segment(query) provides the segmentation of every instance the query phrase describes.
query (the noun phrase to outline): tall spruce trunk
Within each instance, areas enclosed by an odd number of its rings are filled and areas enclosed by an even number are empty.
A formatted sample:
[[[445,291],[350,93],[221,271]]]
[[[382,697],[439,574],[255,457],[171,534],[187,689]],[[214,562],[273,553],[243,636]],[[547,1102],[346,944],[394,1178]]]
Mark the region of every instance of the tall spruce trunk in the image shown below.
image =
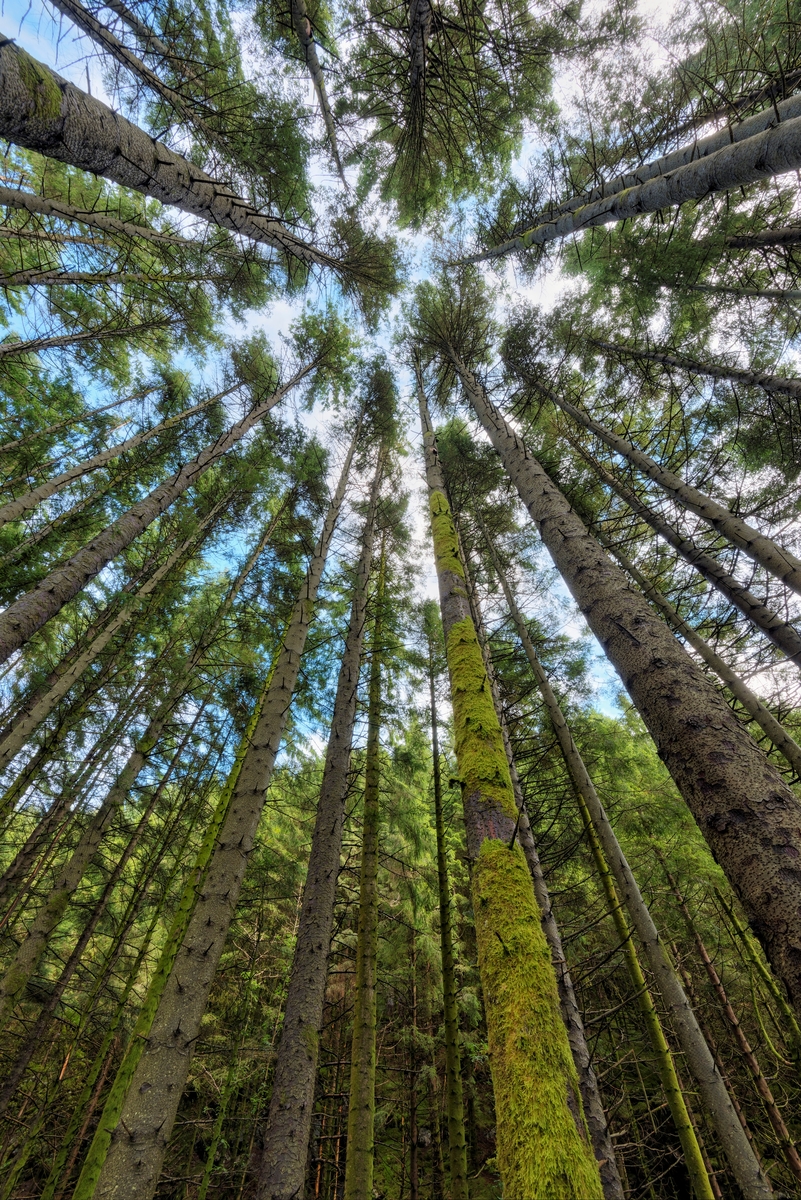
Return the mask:
[[[489,260],[567,237],[592,227],[621,222],[643,214],[681,205],[689,201],[702,199],[714,192],[733,190],[798,169],[801,165],[801,117],[797,116],[772,128],[765,129],[741,141],[726,145],[698,161],[687,163],[665,174],[606,198],[592,200],[571,212],[564,213],[483,252],[466,257],[463,262],[477,262]]]
[[[55,885],[30,926],[27,934],[0,983],[0,1027],[4,1024],[11,1009],[35,970],[47,946],[49,937],[60,922],[91,861],[105,838],[115,814],[126,800],[139,775],[158,743],[167,721],[191,685],[193,674],[203,660],[244,583],[262,552],[275,525],[275,519],[267,525],[208,625],[176,682],[171,686],[102,803],[82,834],[69,859],[57,873]]]
[[[447,862],[442,796],[436,688],[435,653],[435,631],[429,626],[426,630],[429,654],[428,668],[431,721],[433,789],[434,797],[443,1005],[444,1040],[445,1048],[448,1156],[450,1175],[449,1200],[469,1200],[467,1156],[459,1033],[459,1019],[454,956],[450,885]]]
[[[206,533],[227,503],[228,496],[214,506],[189,537],[182,541],[142,585],[127,597],[128,587],[115,599],[114,606],[120,605],[115,615],[112,606],[101,615],[109,618],[84,645],[79,644],[67,653],[50,674],[41,687],[25,697],[11,724],[0,733],[0,770],[4,769],[20,750],[26,746],[37,727],[46,720],[83,674],[109,644],[116,633],[141,611],[141,602],[154,592],[163,579],[168,577],[173,567],[193,550],[197,550]]]
[[[304,59],[312,81],[331,150],[339,176],[347,189],[348,185],[343,169],[340,157],[335,123],[325,84],[324,76],[317,52],[312,27],[305,0],[290,0],[292,24],[304,55]]]
[[[249,413],[186,464],[169,480],[158,486],[145,498],[130,508],[62,565],[52,571],[31,591],[9,606],[0,616],[0,663],[19,648],[142,532],[252,428],[294,387],[315,367],[314,362],[305,366],[270,396],[256,403]],[[0,46],[0,59],[4,50]]]
[[[221,826],[214,836],[208,867],[203,869],[203,889],[190,904],[191,916],[172,963],[164,963],[152,1019],[145,1030],[146,1044],[138,1048],[139,1061],[126,1067],[112,1105],[106,1109],[84,1166],[73,1200],[148,1200],[155,1192],[212,984],[234,914],[297,681],[302,653],[315,610],[317,595],[330,544],[344,498],[361,425],[361,420],[348,452],[273,672],[237,758],[235,779],[221,816]]]
[[[380,736],[383,701],[381,694],[384,614],[386,579],[386,538],[384,534],[375,597],[375,611],[371,642],[371,662],[368,698],[368,724],[366,750],[356,957],[355,995],[351,1052],[351,1063],[344,1190],[344,1200],[373,1200],[376,1057],[376,1022],[379,901],[378,890],[381,760]]]
[[[130,451],[165,432],[230,394],[239,385],[235,385],[195,405],[111,447],[51,478],[34,489],[0,507],[0,527],[7,522],[17,520],[72,482],[104,466],[122,454]]]
[[[259,1200],[294,1200],[303,1196],[314,1105],[314,1095],[332,929],[358,693],[373,550],[375,524],[384,455],[380,451],[362,535],[362,549],[355,580],[348,630],[340,671],[310,854],[281,1034],[277,1052],[268,1119],[265,1131],[258,1191]]]
[[[603,1192],[583,1114],[577,1076],[559,1006],[557,985],[525,857],[516,842],[517,812],[503,741],[470,611],[455,529],[446,497],[424,393],[419,393],[434,548],[453,707],[456,756],[462,790],[480,975],[484,995],[496,1115],[498,1163],[507,1200],[601,1200]]]
[[[801,634],[786,620],[765,604],[721,565],[714,556],[700,549],[692,538],[680,533],[667,521],[642,501],[630,488],[615,477],[584,450],[583,455],[601,480],[620,497],[636,516],[647,524],[670,545],[720,593],[793,662],[801,667]]]
[[[735,1042],[747,1068],[753,1077],[755,1086],[766,1112],[789,1168],[797,1183],[801,1183],[801,1160],[776,1102],[769,1084],[763,1073],[758,1059],[751,1046],[734,1009],[707,948],[696,926],[685,899],[659,848],[655,845],[654,850],[661,863],[668,882],[674,894],[709,980],[715,992]]]
[[[599,531],[595,530],[594,535],[602,546],[619,561],[624,569],[662,613],[670,626],[692,647],[721,680],[735,699],[741,704],[795,771],[801,778],[801,747],[731,667],[716,653],[705,639],[681,617],[679,613],[661,592],[650,582],[624,552],[614,545]]]
[[[551,401],[576,422],[594,434],[649,478],[655,482],[680,505],[703,518],[721,535],[752,559],[797,592],[801,594],[801,560],[734,514],[727,508],[694,487],[683,482],[679,476],[662,466],[627,440],[607,429],[588,414],[556,392],[536,384],[538,390],[547,394]]]
[[[801,913],[797,901],[801,873],[801,812],[795,795],[698,668],[641,595],[632,590],[623,571],[609,559],[551,480],[492,404],[483,387],[449,346],[446,351],[456,367],[469,400],[540,532],[540,536],[587,621],[628,690],[670,772],[714,854],[740,898],[774,968],[796,1005],[801,1005]]]
[[[620,908],[609,868],[622,895],[665,1004],[671,1016],[685,1059],[697,1082],[702,1100],[745,1200],[767,1200],[773,1193],[738,1119],[727,1090],[653,920],[579,752],[536,652],[525,622],[504,573],[499,575],[517,632],[544,703],[577,797],[583,820],[612,913],[623,942],[627,944],[627,967],[638,991],[644,982],[636,953],[630,945],[630,930]],[[640,1002],[659,1063],[660,1074],[697,1196],[711,1197],[710,1184],[672,1060],[653,1002],[648,992],[640,992]]]
[[[304,262],[330,267],[338,265],[331,257],[302,240],[278,221],[259,212],[255,207],[197,166],[69,82],[7,40],[0,47],[0,133],[11,142],[105,178],[243,236],[280,249]]]
[[[723,367],[686,357],[614,343],[591,339],[591,344],[616,355],[646,361],[651,361],[709,377],[761,388],[768,392],[787,395],[797,398],[801,398],[801,380],[774,375],[766,372],[748,370],[727,366]]]
[[[584,1026],[574,989],[561,938],[525,804],[522,788],[514,760],[510,736],[503,716],[500,695],[490,653],[484,636],[481,616],[473,583],[468,577],[471,606],[505,746],[519,818],[517,837],[527,861],[541,915],[541,925],[550,949],[557,980],[561,1011],[578,1077],[584,1111],[606,1200],[623,1200],[623,1186],[585,1035]],[[506,581],[492,542],[480,513],[475,508],[474,513],[502,584]]]

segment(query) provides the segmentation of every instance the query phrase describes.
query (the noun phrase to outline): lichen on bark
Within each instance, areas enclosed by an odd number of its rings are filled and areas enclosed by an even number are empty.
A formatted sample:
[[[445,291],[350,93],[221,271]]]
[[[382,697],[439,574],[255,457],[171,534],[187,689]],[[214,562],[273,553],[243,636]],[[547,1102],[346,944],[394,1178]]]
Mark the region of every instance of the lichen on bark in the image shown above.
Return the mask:
[[[56,81],[56,77],[49,71],[42,69],[41,65],[21,48],[16,47],[18,72],[20,80],[32,101],[34,118],[44,121],[54,120],[60,115],[62,101],[62,93]]]
[[[489,1051],[496,1107],[504,1116],[503,1136],[498,1138],[498,1162],[507,1200],[599,1200],[603,1193],[581,1107],[577,1075],[561,1019],[556,982],[523,851],[494,839],[485,839],[474,866],[472,881],[480,972],[486,1006],[494,1018],[488,1022]]]
[[[438,569],[448,571],[464,579],[464,572],[459,557],[458,541],[447,499],[443,493],[435,490],[430,493],[430,505],[432,536]]]

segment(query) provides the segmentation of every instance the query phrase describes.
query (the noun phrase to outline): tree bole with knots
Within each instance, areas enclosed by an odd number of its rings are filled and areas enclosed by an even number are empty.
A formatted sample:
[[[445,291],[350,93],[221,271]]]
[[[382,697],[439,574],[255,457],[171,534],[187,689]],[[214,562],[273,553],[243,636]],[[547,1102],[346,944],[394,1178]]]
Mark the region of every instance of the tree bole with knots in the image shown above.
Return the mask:
[[[57,75],[7,39],[0,39],[0,135],[18,145],[108,179],[253,240],[272,246],[306,263],[337,269],[338,261],[293,234],[281,222],[263,214],[223,184],[97,100]]]
[[[744,906],[777,975],[783,981],[794,1004],[801,1008],[801,909],[797,901],[801,879],[801,809],[795,795],[698,668],[640,594],[632,590],[622,570],[613,564],[519,437],[500,414],[476,378],[450,346],[442,346],[457,371],[468,399],[497,452],[571,593],[630,694],[676,784],[695,817],[701,831]]]

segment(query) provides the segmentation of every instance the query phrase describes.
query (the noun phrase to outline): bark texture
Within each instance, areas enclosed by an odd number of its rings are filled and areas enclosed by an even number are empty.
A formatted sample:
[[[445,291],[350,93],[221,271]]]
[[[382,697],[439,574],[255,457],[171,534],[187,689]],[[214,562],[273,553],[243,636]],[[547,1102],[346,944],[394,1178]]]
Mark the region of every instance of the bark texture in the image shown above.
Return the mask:
[[[716,531],[796,592],[801,593],[801,560],[734,514],[727,508],[682,480],[673,472],[665,468],[625,439],[606,428],[581,409],[550,389],[538,388],[547,393],[552,402],[579,424],[600,438],[616,453],[620,454],[683,506],[706,520]]]
[[[70,83],[6,40],[0,47],[0,134],[16,144],[100,176],[244,236],[277,248],[308,263],[336,268],[336,261],[293,234],[277,220],[264,215],[222,183]]]
[[[383,459],[379,458],[362,535],[362,551],[358,565],[346,642],[338,679],[337,690],[313,835],[275,1069],[258,1186],[258,1200],[292,1200],[303,1195],[313,1111],[314,1093],[332,927],[356,710],[374,540],[374,528]]]
[[[622,1200],[624,1192],[615,1157],[614,1149],[600,1095],[582,1020],[560,934],[526,809],[506,724],[503,718],[497,684],[489,660],[488,674],[505,744],[516,801],[520,816],[517,836],[527,861],[541,915],[542,928],[550,949],[557,980],[561,1011],[578,1077],[584,1111],[603,1188],[605,1200]],[[518,611],[506,575],[480,513],[474,510],[511,613]],[[479,631],[481,622],[476,620]]]
[[[304,55],[304,60],[312,80],[334,160],[341,180],[348,187],[340,159],[336,129],[333,115],[327,94],[324,77],[316,46],[305,0],[291,0],[291,11],[293,25]]]
[[[83,1178],[83,1195],[98,1200],[148,1200],[154,1194],[219,960],[237,903],[298,676],[302,656],[330,543],[344,498],[355,445],[353,440],[283,641],[283,645],[247,746],[202,886],[183,940],[167,977],[142,1051],[113,1128],[104,1114],[98,1133],[110,1143],[100,1170],[94,1162],[95,1187],[88,1173]]]
[[[700,549],[691,538],[680,533],[657,513],[641,501],[632,490],[620,481],[589,455],[584,455],[600,478],[621,497],[631,510],[669,544],[717,590],[759,629],[792,661],[801,666],[801,634],[788,622],[764,604],[732,575],[711,555]]]
[[[490,1057],[496,1108],[498,1160],[505,1194],[510,1200],[599,1200],[604,1195],[583,1114],[577,1076],[559,1006],[556,980],[523,852],[516,843],[517,811],[502,736],[470,610],[455,530],[445,493],[425,398],[420,387],[419,395],[434,547],[454,715],[456,755],[462,789],[480,974],[485,999]]]
[[[801,882],[801,806],[783,778],[767,761],[739,721],[641,595],[630,587],[623,571],[609,559],[550,479],[488,398],[485,390],[450,347],[449,351],[470,402],[498,452],[555,563],[587,621],[628,690],[676,784],[691,809],[706,840],[742,902],[774,968],[796,1005],[801,1004],[801,911],[797,902]]]
[[[636,565],[620,550],[611,543],[597,530],[595,535],[602,546],[618,560],[623,568],[664,615],[668,623],[700,656],[725,684],[730,693],[745,709],[751,718],[757,722],[773,744],[801,778],[801,748],[769,710],[750,689],[736,672],[715,652],[709,644],[692,626],[688,625],[670,602],[642,573]]]
[[[9,606],[0,617],[0,662],[4,661],[77,594],[111,561],[268,413],[315,365],[310,363],[269,397],[256,403],[248,414],[187,463],[169,480],[155,488],[146,498],[133,506],[62,565],[53,571],[34,589]]]
[[[550,218],[556,214],[573,212],[587,204],[615,195],[698,161],[716,152],[770,128],[777,123],[801,116],[801,96],[796,94],[739,122],[727,121],[724,128],[656,159],[627,172],[552,207],[547,214]]]
[[[687,1063],[696,1080],[705,1106],[745,1200],[765,1200],[773,1192],[742,1128],[708,1046],[583,761],[533,645],[528,629],[511,591],[506,596],[517,632],[546,708],[578,799],[594,856],[627,959],[628,970],[638,992],[639,1001],[657,1056],[663,1087],[681,1140],[696,1197],[712,1197],[710,1184],[670,1051],[631,941],[630,930],[620,908],[615,883],[620,890],[677,1033]]]
[[[442,803],[433,641],[429,636],[429,689],[431,710],[432,766],[434,796],[441,954],[445,1043],[448,1152],[450,1175],[450,1200],[469,1200],[467,1154],[459,1034],[459,1019],[454,959],[450,888],[445,843],[445,832]]]
[[[485,261],[573,235],[591,227],[619,222],[643,214],[701,199],[714,192],[734,189],[795,170],[801,165],[801,116],[797,116],[787,121],[717,150],[696,162],[690,162],[641,184],[632,186],[607,198],[598,199],[536,226],[525,233],[480,253],[466,257],[465,262]]]

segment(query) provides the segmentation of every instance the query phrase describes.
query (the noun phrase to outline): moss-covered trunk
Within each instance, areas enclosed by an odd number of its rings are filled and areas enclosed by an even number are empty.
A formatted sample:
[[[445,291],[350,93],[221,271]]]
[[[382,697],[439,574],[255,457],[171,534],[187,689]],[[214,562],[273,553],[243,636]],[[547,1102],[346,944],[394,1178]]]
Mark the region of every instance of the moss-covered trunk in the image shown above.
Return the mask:
[[[427,630],[429,653],[429,678],[435,814],[443,1001],[445,1040],[447,1125],[451,1200],[469,1200],[467,1157],[461,1065],[456,980],[455,976],[450,889],[446,852],[442,799],[436,695],[435,652],[434,631],[430,626]]]
[[[496,1113],[498,1159],[506,1200],[601,1200],[603,1192],[584,1119],[577,1076],[560,1011],[556,981],[525,857],[514,839],[517,813],[501,732],[469,606],[455,531],[444,489],[425,399],[421,387],[419,393],[434,546],[454,716],[455,746],[463,800],[481,982],[484,994]]]
[[[382,615],[386,574],[386,548],[383,544],[375,597],[375,616],[373,625],[368,706],[368,728],[365,761],[365,774],[355,986],[356,992],[353,1023],[344,1200],[372,1200],[373,1192],[376,1047],[376,983],[378,940],[378,877],[380,766]]]

